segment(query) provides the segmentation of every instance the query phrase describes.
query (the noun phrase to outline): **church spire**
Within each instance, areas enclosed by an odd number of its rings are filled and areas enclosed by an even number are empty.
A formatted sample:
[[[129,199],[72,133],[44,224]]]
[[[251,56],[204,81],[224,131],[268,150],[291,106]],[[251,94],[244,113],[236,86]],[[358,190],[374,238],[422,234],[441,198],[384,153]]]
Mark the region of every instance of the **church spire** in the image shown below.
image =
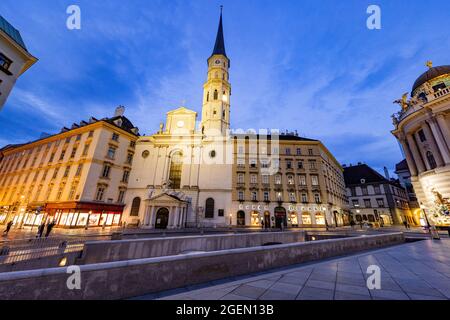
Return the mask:
[[[222,55],[226,57],[227,57],[225,49],[224,36],[223,32],[222,15],[223,6],[221,6],[220,20],[215,44],[214,49],[212,55]]]

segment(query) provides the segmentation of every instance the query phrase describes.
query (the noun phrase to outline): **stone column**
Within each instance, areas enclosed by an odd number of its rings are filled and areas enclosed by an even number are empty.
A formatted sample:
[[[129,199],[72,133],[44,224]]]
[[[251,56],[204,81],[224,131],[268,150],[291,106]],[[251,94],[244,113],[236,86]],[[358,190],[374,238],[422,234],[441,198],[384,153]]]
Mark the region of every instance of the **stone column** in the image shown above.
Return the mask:
[[[412,176],[417,176],[417,168],[411,153],[411,151],[407,143],[406,142],[405,138],[400,138],[399,140],[402,146],[410,172]]]
[[[417,147],[414,137],[410,134],[407,135],[407,140],[413,156],[415,164],[416,164],[418,170],[418,174],[422,173],[422,172],[426,171],[426,169],[422,160],[422,158]]]
[[[149,226],[151,219],[151,206],[147,206],[146,209],[144,220],[144,226]]]
[[[444,162],[442,156],[438,147],[436,143],[435,137],[431,131],[429,125],[428,127],[428,123],[425,123],[423,127],[422,127],[426,136],[429,141],[431,148],[433,154],[435,158],[437,166],[440,167],[444,166]]]
[[[152,207],[151,218],[151,225],[149,225],[153,228],[155,227],[156,223],[156,211],[157,207],[155,206]]]
[[[449,149],[445,140],[445,136],[444,138],[440,129],[436,119],[434,118],[433,118],[429,120],[429,124],[432,132],[445,164],[450,164],[450,154]],[[450,136],[447,138],[450,139]]]
[[[442,114],[437,114],[436,117],[437,122],[443,136],[443,138],[446,143],[448,150],[450,150],[450,129],[445,119],[445,116],[441,113]]]

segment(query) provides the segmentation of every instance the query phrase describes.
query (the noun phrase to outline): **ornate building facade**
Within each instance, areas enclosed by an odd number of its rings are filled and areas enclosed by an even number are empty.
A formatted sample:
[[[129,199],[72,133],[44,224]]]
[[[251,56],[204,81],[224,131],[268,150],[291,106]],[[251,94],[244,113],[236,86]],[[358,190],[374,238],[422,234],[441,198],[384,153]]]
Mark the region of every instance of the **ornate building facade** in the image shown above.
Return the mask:
[[[15,227],[39,225],[43,221],[55,221],[59,227],[78,228],[119,225],[121,220],[125,196],[135,150],[135,142],[138,136],[138,130],[124,115],[124,107],[118,107],[113,117],[98,120],[94,118],[74,124],[69,128],[64,127],[59,134],[44,137],[33,142],[17,145],[10,145],[0,150],[3,157],[0,163],[0,224],[13,220]]]
[[[402,99],[394,102],[403,107],[401,111],[393,116],[393,123],[395,127],[392,133],[399,141],[405,154],[410,173],[412,183],[423,212],[430,221],[438,226],[450,226],[450,220],[450,83],[450,66],[443,66],[433,67],[431,62],[427,62],[429,69],[418,78],[413,86],[410,100],[405,93]]]
[[[136,143],[136,155],[130,177],[123,218],[127,223],[147,228],[180,228],[188,226],[262,226],[263,222],[266,227],[341,225],[349,221],[344,212],[347,206],[342,168],[320,141],[298,137],[293,134],[266,133],[262,135],[238,133],[230,133],[230,109],[231,87],[229,80],[230,60],[226,54],[221,14],[213,53],[208,59],[207,79],[203,87],[203,104],[200,120],[197,124],[197,113],[184,107],[168,112],[166,119],[156,134],[140,137]],[[254,143],[257,149],[252,149]]]
[[[344,172],[345,182],[353,220],[357,223],[370,223],[377,226],[402,225],[405,221],[414,226],[419,225],[420,221],[420,216],[414,215],[409,206],[409,201],[406,189],[402,186],[398,180],[394,180],[383,176],[366,164],[344,166]]]
[[[21,36],[19,31],[12,26],[7,20],[0,16],[0,110],[1,110],[7,99],[17,79],[33,65],[37,60],[34,56],[29,53]]]

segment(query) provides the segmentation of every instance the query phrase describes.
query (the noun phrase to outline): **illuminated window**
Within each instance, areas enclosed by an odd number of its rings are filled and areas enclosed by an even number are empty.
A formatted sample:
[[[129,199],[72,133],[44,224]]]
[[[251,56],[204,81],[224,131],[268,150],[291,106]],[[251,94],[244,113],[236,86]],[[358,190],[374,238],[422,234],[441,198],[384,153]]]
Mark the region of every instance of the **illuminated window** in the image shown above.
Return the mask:
[[[131,210],[130,212],[130,216],[139,216],[139,212],[141,200],[139,197],[137,197],[133,199],[132,204]]]
[[[171,188],[174,189],[180,189],[181,184],[182,166],[182,157],[181,153],[178,152],[173,155],[172,154],[171,161],[169,179],[171,182]]]

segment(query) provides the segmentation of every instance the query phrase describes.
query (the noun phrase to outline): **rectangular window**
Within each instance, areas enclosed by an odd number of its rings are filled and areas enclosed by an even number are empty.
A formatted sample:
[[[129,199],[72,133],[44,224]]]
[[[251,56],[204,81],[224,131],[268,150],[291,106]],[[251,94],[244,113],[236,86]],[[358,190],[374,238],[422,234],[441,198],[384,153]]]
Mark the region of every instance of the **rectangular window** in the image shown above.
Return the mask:
[[[314,169],[313,170],[317,168],[316,165],[316,161],[312,160],[313,161],[309,161],[309,165],[310,169]]]
[[[257,175],[253,174],[251,176],[251,182],[252,184],[256,184],[257,182]]]
[[[374,190],[375,194],[381,194],[380,186],[379,185],[375,185],[377,186],[374,186]]]
[[[352,200],[352,203],[353,207],[359,207],[359,200]]]
[[[245,159],[241,158],[239,158],[238,157],[237,162],[238,167],[244,167],[245,165]]]
[[[56,179],[58,174],[59,169],[57,168],[55,168],[54,171],[52,178],[52,179]]]
[[[131,165],[133,161],[133,155],[132,153],[128,153],[126,163]]]
[[[238,183],[244,183],[244,174],[240,173],[238,175]]]
[[[124,203],[125,190],[124,192],[124,190],[120,190],[119,193],[117,202],[120,203]]]
[[[77,168],[77,170],[75,176],[77,177],[81,176],[82,168],[83,168],[83,164],[79,164]]]
[[[256,159],[250,159],[250,166],[251,168],[255,168],[257,167],[257,163]]]
[[[384,207],[385,206],[384,203],[384,199],[377,199],[377,203],[378,207]]]
[[[105,178],[109,178],[110,170],[111,170],[111,166],[109,164],[105,164],[102,172],[102,176],[101,177]]]
[[[287,177],[288,181],[289,186],[290,185],[294,185],[294,176],[290,175]]]
[[[70,158],[73,159],[75,157],[77,150],[77,149],[75,146],[72,150]]]
[[[264,200],[265,202],[269,202],[269,192],[264,192]]]
[[[238,154],[242,155],[243,153],[244,155],[244,146],[239,146],[238,149]]]
[[[262,180],[263,184],[269,184],[269,176],[267,175],[262,175]]]
[[[303,163],[303,161],[298,161],[297,164],[297,168],[299,169],[303,169],[304,168]]]
[[[363,186],[365,187],[361,187],[362,191],[362,195],[368,195],[368,191],[367,187]]]
[[[116,152],[116,148],[111,146],[110,146],[107,153],[107,157],[108,159],[112,159],[112,161],[115,157]]]
[[[372,207],[371,202],[371,200],[369,199],[364,199],[364,204],[366,208],[370,208]]]
[[[256,192],[252,192],[252,201],[257,201],[257,193]]]
[[[244,201],[244,192],[243,191],[239,191],[238,194],[238,200],[240,201]]]
[[[129,170],[125,170],[123,174],[122,181],[122,182],[127,183],[128,183],[129,179],[130,170],[129,172]]]
[[[301,186],[305,186],[307,185],[306,182],[306,176],[304,175],[300,175],[299,178],[299,183]]]
[[[67,166],[65,170],[64,175],[63,177],[66,178],[69,176],[70,170],[70,166]]]
[[[302,152],[301,154],[301,148],[297,148],[296,152],[297,156],[301,156]]]
[[[313,149],[308,149],[308,155],[312,156],[313,154]]]
[[[423,130],[422,129],[417,132],[420,140],[421,142],[425,142],[426,141],[426,137]]]
[[[286,148],[286,155],[291,155],[291,149],[290,148]]]
[[[313,186],[318,186],[319,184],[319,180],[317,175],[311,175],[311,182]]]
[[[0,66],[3,70],[8,71],[11,65],[12,61],[12,60],[7,57],[2,53],[0,53]]]
[[[308,197],[306,193],[302,193],[302,203],[307,203],[308,201]]]
[[[92,138],[94,134],[94,131],[90,131],[88,135],[89,138]]]
[[[88,154],[90,145],[88,144],[87,143],[84,147],[82,155],[85,156],[89,155]]]
[[[119,134],[115,133],[113,133],[112,138],[112,140],[117,142],[119,139]]]
[[[321,198],[319,193],[315,193],[314,198],[315,196],[315,202],[318,204],[322,203],[321,202]]]
[[[66,150],[62,150],[59,160],[59,161],[63,161],[65,156]]]
[[[76,191],[76,187],[75,185],[71,187],[69,194],[69,199],[67,200],[74,200]]]
[[[296,202],[296,197],[295,193],[289,193],[289,198],[290,202]]]
[[[83,135],[79,134],[76,136],[76,141],[80,141],[81,140],[81,136]]]
[[[280,185],[282,183],[281,180],[281,176],[280,175],[276,175],[275,178],[275,184]]]
[[[65,144],[66,144],[70,143],[71,137],[67,137],[65,140]]]
[[[105,187],[103,186],[99,186],[97,190],[96,196],[95,199],[97,201],[103,201],[105,191]]]
[[[286,168],[288,169],[292,169],[292,161],[288,160],[287,162],[286,160]]]

